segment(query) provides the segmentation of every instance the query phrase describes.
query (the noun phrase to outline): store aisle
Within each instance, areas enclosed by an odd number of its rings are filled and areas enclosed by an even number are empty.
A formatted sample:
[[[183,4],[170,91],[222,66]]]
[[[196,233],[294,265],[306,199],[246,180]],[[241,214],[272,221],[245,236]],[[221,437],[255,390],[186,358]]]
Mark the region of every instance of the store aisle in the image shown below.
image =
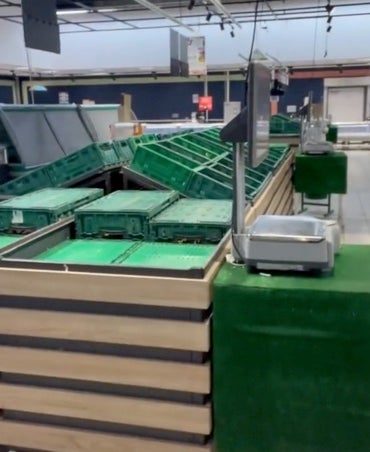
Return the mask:
[[[348,194],[343,197],[344,242],[352,244],[370,244],[370,151],[347,151],[348,159]]]

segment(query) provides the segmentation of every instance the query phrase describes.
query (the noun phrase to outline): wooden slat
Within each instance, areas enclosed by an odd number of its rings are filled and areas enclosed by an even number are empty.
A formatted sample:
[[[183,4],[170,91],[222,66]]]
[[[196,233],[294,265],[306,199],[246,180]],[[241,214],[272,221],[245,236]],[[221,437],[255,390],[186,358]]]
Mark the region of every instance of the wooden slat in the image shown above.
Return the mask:
[[[21,448],[30,448],[36,450],[52,452],[211,452],[211,446],[206,446],[188,445],[176,443],[107,434],[102,434],[76,430],[30,424],[12,422],[0,420],[0,444]]]
[[[116,275],[50,271],[15,269],[8,269],[2,268],[0,272],[0,279],[1,295],[8,295],[60,299],[96,301],[119,303],[126,303],[157,306],[166,306],[199,309],[207,309],[210,305],[210,290],[208,281],[202,280],[124,275]]]
[[[28,386],[0,384],[0,409],[42,414],[114,423],[191,433],[195,434],[208,435],[211,431],[211,411],[210,406],[202,406],[129,397],[123,397],[82,392],[40,388]]]
[[[0,372],[4,372],[34,376],[40,376],[124,385],[206,394],[210,394],[210,364],[193,364],[141,359],[127,358],[80,353],[75,353],[0,346]]]
[[[274,176],[266,189],[259,198],[257,202],[254,207],[255,213],[257,216],[265,213],[269,213],[268,207],[276,192],[280,186],[286,178],[291,179],[291,167],[294,156],[293,152],[286,160],[281,167]]]
[[[203,352],[207,352],[210,348],[209,337],[209,320],[200,323],[180,321],[151,319],[119,316],[71,313],[4,308],[0,308],[0,334],[87,341],[175,349]]]

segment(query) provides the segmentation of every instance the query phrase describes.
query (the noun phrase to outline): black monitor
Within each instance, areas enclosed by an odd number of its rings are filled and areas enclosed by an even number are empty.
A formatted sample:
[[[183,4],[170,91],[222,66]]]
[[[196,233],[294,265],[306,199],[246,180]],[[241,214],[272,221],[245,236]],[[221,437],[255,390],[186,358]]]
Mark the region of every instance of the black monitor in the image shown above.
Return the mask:
[[[271,109],[270,101],[271,81],[271,72],[269,68],[260,63],[252,62],[249,67],[248,78],[248,92],[247,96],[248,118],[248,146],[249,164],[253,167],[260,165],[267,155],[269,150],[269,129]]]
[[[243,109],[239,115],[223,128],[220,135],[223,141],[234,143],[241,143],[248,142],[248,154],[249,166],[256,167],[264,160],[268,153],[269,149],[269,134],[270,114],[271,72],[269,68],[261,63],[251,62],[249,66],[248,77],[247,106]]]

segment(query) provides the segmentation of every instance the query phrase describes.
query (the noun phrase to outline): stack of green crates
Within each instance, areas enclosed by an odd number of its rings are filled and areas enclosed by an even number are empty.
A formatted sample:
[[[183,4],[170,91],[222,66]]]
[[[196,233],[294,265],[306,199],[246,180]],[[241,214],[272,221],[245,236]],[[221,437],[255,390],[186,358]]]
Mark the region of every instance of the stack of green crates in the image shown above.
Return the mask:
[[[208,132],[187,133],[177,137],[147,144],[138,145],[130,166],[133,170],[161,183],[167,187],[176,190],[189,197],[195,198],[218,199],[232,199],[233,181],[233,166],[231,149],[230,145],[224,144],[220,141],[219,132]],[[286,145],[271,145],[269,154],[265,160],[258,168],[252,169],[246,165],[246,201],[253,201],[262,190],[271,177],[273,173],[287,155],[290,147]]]
[[[117,236],[125,238],[141,238],[148,239],[150,235],[149,226],[149,220],[178,199],[179,193],[172,191],[118,191],[76,210],[75,215],[77,237],[102,237]]]
[[[225,200],[181,199],[150,220],[150,227],[152,236],[154,240],[172,241],[177,240],[190,240],[202,242],[219,242],[224,236],[230,227],[232,216],[232,205],[231,201]]]
[[[70,216],[74,213],[75,209],[98,198],[102,197],[104,193],[102,189],[76,188],[47,188],[5,201],[0,203],[0,232],[5,233],[14,232],[28,232],[42,228],[56,222],[61,219]]]

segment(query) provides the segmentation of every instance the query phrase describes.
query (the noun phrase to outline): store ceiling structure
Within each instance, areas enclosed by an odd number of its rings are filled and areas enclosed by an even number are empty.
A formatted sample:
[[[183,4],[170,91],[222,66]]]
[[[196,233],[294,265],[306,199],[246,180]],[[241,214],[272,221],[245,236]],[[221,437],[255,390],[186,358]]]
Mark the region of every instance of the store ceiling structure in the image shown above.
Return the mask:
[[[253,22],[255,17],[256,0],[244,1],[238,0],[82,0],[57,0],[58,18],[61,33],[77,33],[120,30],[129,30],[183,26],[191,31],[192,27],[207,26],[217,23],[223,22],[231,24],[236,27],[249,22]],[[258,5],[258,20],[262,21],[283,20],[299,20],[311,18],[327,17],[329,4],[333,17],[344,17],[360,15],[370,15],[370,1],[332,0],[311,1],[285,0],[273,0],[265,1],[259,0]],[[22,24],[21,0],[0,0],[0,19]],[[357,5],[361,7],[357,13],[354,8],[348,9]]]

